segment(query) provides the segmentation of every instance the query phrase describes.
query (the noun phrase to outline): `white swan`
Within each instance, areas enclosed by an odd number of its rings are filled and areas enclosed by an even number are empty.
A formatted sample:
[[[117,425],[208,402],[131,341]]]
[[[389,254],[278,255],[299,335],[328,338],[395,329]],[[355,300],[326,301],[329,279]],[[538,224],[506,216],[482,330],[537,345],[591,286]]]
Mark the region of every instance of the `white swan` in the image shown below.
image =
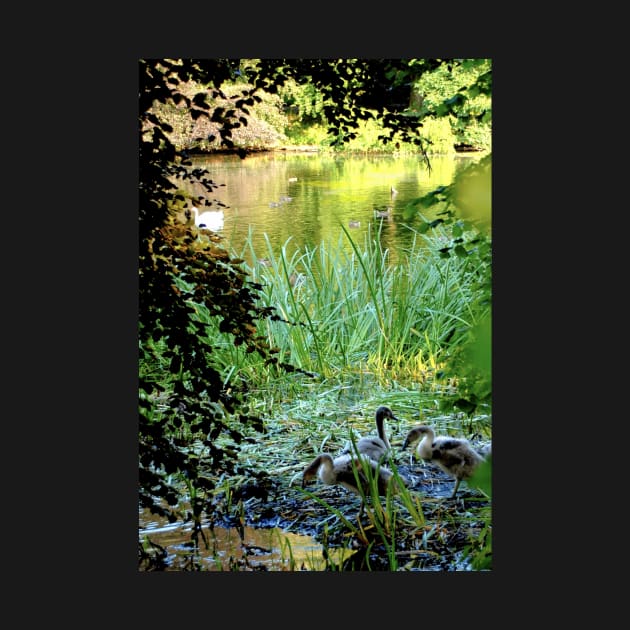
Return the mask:
[[[222,229],[224,222],[224,214],[222,210],[207,211],[200,213],[196,207],[192,204],[191,208],[195,215],[195,223],[197,227],[209,229],[215,231]]]

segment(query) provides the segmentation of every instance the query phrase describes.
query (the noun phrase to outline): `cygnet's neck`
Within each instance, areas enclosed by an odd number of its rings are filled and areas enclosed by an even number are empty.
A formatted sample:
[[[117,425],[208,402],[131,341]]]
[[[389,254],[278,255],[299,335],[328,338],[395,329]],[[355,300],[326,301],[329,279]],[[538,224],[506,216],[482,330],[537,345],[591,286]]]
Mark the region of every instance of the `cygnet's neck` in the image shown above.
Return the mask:
[[[388,449],[391,449],[391,446],[387,438],[384,428],[384,415],[381,411],[377,411],[376,416],[376,422],[378,435]]]
[[[424,459],[430,459],[432,456],[432,446],[435,438],[435,434],[433,430],[429,427],[427,427],[423,436],[417,447],[417,451],[418,455]]]
[[[333,471],[333,459],[331,455],[327,453],[319,455],[319,462],[318,475],[321,481],[326,484],[334,484],[336,480]]]

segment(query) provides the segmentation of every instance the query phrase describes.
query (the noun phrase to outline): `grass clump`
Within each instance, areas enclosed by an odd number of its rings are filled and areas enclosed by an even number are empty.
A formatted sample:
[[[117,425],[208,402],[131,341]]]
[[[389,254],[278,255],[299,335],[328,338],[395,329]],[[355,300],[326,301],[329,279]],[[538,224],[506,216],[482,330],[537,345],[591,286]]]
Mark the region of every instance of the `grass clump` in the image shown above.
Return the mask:
[[[437,247],[418,236],[398,264],[391,263],[388,249],[382,248],[377,234],[370,231],[361,245],[354,241],[342,224],[338,241],[299,251],[288,240],[276,257],[268,240],[268,250],[264,254],[254,251],[242,252],[241,259],[265,260],[266,265],[254,264],[247,269],[252,278],[263,286],[262,297],[265,306],[276,308],[281,318],[266,322],[262,331],[270,346],[277,349],[280,359],[326,379],[350,372],[371,372],[379,381],[387,378],[408,382],[432,383],[433,388],[440,388],[436,375],[449,349],[460,342],[466,332],[476,324],[478,317],[474,305],[478,297],[474,282],[474,263],[466,259],[441,257]],[[261,375],[260,364],[252,365],[244,354],[238,356],[225,344],[230,364],[246,371],[249,378]]]

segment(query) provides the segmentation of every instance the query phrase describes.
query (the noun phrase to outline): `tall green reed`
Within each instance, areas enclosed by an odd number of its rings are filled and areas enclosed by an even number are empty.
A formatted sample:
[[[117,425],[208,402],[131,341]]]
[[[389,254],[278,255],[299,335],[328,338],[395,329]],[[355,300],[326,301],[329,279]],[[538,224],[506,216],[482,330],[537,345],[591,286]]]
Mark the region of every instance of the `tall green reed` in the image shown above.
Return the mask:
[[[262,305],[274,308],[279,317],[259,321],[257,330],[276,351],[279,359],[327,379],[357,373],[370,373],[379,381],[394,380],[406,383],[423,383],[437,389],[441,388],[436,375],[453,346],[462,341],[478,319],[472,306],[478,297],[473,260],[440,257],[441,235],[430,238],[416,234],[409,248],[398,255],[398,263],[391,263],[389,251],[381,245],[380,232],[370,228],[361,243],[355,241],[345,226],[341,225],[338,240],[299,250],[289,238],[277,253],[267,237],[265,251],[256,251],[250,236],[240,256],[252,282],[259,286]],[[219,323],[202,304],[191,303],[195,318],[204,323],[206,333],[214,344],[213,361],[223,374],[225,388],[246,381],[251,388],[294,382],[296,378],[282,379],[283,373],[254,353],[247,353],[243,347],[235,345],[231,335],[220,330]],[[143,354],[144,369],[159,372],[162,365],[157,348]],[[187,290],[186,284],[180,280],[182,292]]]
[[[289,252],[290,238],[276,255],[269,241],[265,252],[255,252],[250,238],[247,245],[251,260],[265,259],[265,266],[255,263],[249,270],[252,278],[263,285],[261,297],[265,306],[274,306],[284,321],[265,321],[263,331],[272,347],[277,348],[281,359],[328,378],[345,370],[372,369],[378,374],[387,370],[392,376],[418,380],[435,372],[448,346],[457,343],[476,320],[471,304],[476,298],[473,276],[467,268],[468,261],[455,258],[440,258],[438,245],[417,236],[408,251],[404,252],[402,263],[391,264],[388,249],[382,249],[379,234],[368,231],[362,245],[354,241],[348,230],[342,225],[337,243],[321,243],[317,247]]]

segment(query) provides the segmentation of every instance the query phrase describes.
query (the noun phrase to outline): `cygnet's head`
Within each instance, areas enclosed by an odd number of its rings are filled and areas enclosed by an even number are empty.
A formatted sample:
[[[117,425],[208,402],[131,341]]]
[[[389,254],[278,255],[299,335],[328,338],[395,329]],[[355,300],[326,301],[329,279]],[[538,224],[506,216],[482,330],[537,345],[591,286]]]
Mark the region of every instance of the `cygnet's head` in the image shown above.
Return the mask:
[[[399,419],[395,416],[390,408],[386,406],[379,406],[376,411],[376,417],[398,420]]]
[[[423,437],[431,432],[431,428],[425,425],[421,425],[413,428],[408,433],[405,439],[401,448],[401,451],[405,450],[409,445],[417,441]]]

